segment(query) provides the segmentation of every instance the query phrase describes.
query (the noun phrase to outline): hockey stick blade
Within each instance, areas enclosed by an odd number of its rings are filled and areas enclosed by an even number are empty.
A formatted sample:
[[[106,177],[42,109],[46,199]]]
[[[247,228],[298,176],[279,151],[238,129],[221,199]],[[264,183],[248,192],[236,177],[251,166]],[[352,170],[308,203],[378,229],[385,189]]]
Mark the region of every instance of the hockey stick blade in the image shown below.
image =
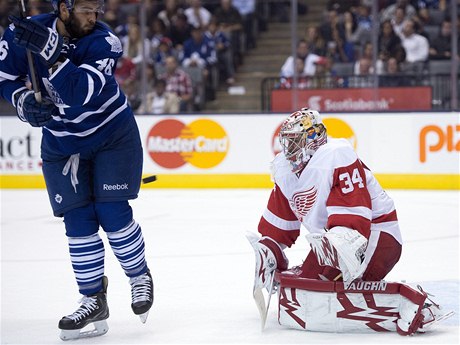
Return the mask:
[[[263,331],[265,327],[266,322],[272,294],[274,285],[274,280],[275,272],[272,272],[270,280],[269,291],[267,302],[265,302],[265,298],[263,292],[263,290],[259,288],[255,288],[253,292],[253,294],[254,300],[258,309],[261,320],[261,331]]]

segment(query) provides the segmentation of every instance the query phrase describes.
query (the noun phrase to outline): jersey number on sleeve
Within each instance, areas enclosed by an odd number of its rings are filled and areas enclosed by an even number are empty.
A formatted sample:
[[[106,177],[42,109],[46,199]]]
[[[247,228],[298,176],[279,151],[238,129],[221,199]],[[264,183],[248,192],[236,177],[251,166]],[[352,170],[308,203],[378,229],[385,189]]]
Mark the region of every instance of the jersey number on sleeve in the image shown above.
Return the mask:
[[[0,60],[4,60],[6,57],[8,53],[8,43],[5,41],[0,41]]]
[[[345,194],[352,192],[355,188],[354,185],[357,185],[359,189],[360,188],[364,188],[363,180],[358,169],[354,168],[350,177],[349,172],[345,172],[339,175],[339,179],[341,182],[341,191]]]
[[[106,74],[107,75],[112,75],[112,70],[115,64],[115,63],[114,59],[108,58],[104,58],[106,59],[99,60],[95,62],[100,66],[98,66],[98,70]]]

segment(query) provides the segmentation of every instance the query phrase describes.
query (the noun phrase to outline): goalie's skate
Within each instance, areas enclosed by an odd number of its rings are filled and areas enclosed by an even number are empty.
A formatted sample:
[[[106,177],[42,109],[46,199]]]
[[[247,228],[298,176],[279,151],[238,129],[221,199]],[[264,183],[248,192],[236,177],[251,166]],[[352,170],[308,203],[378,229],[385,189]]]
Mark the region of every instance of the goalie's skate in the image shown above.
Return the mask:
[[[435,303],[431,298],[427,297],[427,300],[421,311],[423,316],[423,320],[417,332],[423,333],[429,331],[439,322],[449,318],[454,315],[454,311],[444,311],[439,304]],[[419,290],[423,293],[427,293],[427,296],[433,296],[422,290],[421,286],[418,286]]]
[[[58,328],[61,329],[60,338],[63,340],[69,340],[92,337],[100,336],[108,332],[108,325],[106,320],[109,316],[109,308],[108,308],[106,295],[108,282],[107,277],[104,276],[102,280],[102,289],[96,294],[89,296],[85,296],[82,298],[80,307],[72,314],[63,317],[59,322]],[[88,326],[89,327],[94,326],[94,329],[85,330],[83,329]]]
[[[149,270],[144,274],[130,279],[132,299],[132,303],[131,306],[134,313],[139,316],[142,323],[145,323],[147,319],[149,311],[153,303],[153,281]]]

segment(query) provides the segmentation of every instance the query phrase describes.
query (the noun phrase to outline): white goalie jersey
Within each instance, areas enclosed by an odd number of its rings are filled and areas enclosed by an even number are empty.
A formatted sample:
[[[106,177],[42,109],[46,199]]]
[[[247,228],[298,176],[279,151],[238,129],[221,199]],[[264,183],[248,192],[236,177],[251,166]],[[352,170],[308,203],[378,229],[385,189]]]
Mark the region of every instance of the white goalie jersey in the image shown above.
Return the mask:
[[[259,224],[260,233],[290,247],[296,240],[299,235],[301,223],[309,231],[315,233],[323,233],[325,228],[330,229],[336,226],[342,226],[357,230],[368,239],[372,231],[383,231],[394,237],[398,242],[402,243],[395,207],[391,198],[386,194],[370,171],[360,160],[347,140],[329,138],[327,143],[323,145],[317,150],[300,175],[293,173],[290,166],[283,153],[278,154],[272,164],[272,174],[275,185]]]

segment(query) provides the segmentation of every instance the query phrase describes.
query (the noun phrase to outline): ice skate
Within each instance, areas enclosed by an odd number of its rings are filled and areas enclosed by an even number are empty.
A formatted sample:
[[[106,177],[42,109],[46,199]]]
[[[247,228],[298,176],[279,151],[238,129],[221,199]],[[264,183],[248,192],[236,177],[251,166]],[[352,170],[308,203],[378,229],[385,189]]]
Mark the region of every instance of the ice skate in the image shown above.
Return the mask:
[[[72,314],[63,317],[59,322],[58,326],[61,331],[60,338],[63,340],[69,340],[92,337],[100,336],[108,332],[108,325],[106,320],[109,316],[109,308],[108,308],[106,295],[108,283],[107,277],[104,276],[102,280],[103,288],[97,293],[90,296],[85,296],[82,298],[80,307]],[[87,326],[94,326],[94,329],[86,330],[82,330]]]
[[[440,305],[436,303],[429,297],[433,296],[427,293],[418,285],[419,290],[424,293],[425,293],[429,296],[426,300],[421,312],[423,316],[423,320],[417,332],[423,333],[431,330],[437,323],[450,317],[454,315],[454,311],[445,311]]]
[[[142,323],[145,323],[147,319],[149,311],[153,303],[153,281],[149,270],[144,274],[130,279],[132,298],[132,302],[131,306],[134,313],[139,316]]]

